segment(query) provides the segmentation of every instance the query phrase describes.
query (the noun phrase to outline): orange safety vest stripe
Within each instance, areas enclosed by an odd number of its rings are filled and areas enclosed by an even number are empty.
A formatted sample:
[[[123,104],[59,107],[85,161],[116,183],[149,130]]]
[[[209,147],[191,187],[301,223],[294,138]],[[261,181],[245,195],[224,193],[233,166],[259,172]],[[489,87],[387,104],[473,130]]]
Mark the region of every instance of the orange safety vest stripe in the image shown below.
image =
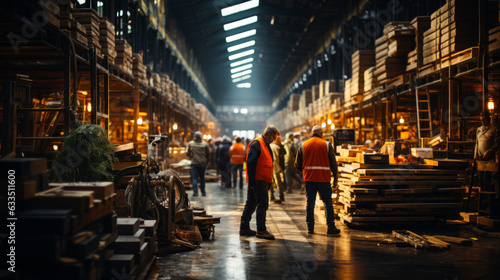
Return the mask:
[[[331,172],[328,155],[327,145],[326,141],[318,137],[313,137],[304,143],[303,152],[303,177],[304,181],[313,182],[330,182],[331,178]]]
[[[273,167],[273,160],[265,141],[262,137],[258,137],[260,138],[255,139],[250,143],[248,147],[255,141],[257,141],[260,143],[261,151],[260,155],[257,161],[257,167],[255,173],[255,181],[264,181],[268,183],[272,183]],[[248,178],[248,169],[247,167],[246,176],[246,181],[249,182]],[[248,155],[249,148],[247,148],[247,159]]]
[[[237,143],[232,146],[231,147],[229,153],[231,160],[230,164],[243,164],[245,160],[245,149],[242,143]]]

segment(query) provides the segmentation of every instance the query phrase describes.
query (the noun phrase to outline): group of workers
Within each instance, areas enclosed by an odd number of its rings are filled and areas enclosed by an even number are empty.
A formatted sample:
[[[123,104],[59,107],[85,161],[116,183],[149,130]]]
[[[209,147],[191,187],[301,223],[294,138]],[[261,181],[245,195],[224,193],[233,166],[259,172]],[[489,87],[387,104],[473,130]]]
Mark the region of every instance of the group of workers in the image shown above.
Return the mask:
[[[275,236],[266,229],[266,215],[270,198],[277,203],[284,202],[285,184],[288,192],[292,192],[293,180],[297,181],[305,191],[307,200],[306,213],[306,220],[309,234],[314,234],[314,212],[316,196],[318,192],[325,205],[325,213],[328,227],[327,234],[339,234],[340,230],[336,228],[334,220],[334,211],[332,201],[332,176],[334,187],[337,183],[337,165],[332,144],[322,139],[323,132],[321,126],[314,126],[311,131],[311,138],[308,133],[302,133],[302,139],[298,146],[294,134],[288,133],[283,145],[279,130],[273,126],[268,126],[260,137],[255,138],[246,148],[241,138],[236,137],[233,145],[225,144],[217,150],[223,152],[227,151],[233,176],[233,186],[236,186],[237,173],[240,179],[239,188],[243,187],[242,177],[243,165],[246,161],[246,180],[248,184],[247,198],[241,218],[239,236],[255,236],[259,238],[274,240]],[[204,172],[209,160],[210,151],[209,144],[201,139],[201,132],[197,131],[194,135],[194,139],[187,144],[187,155],[191,160],[191,171],[193,187],[193,196],[198,196],[198,181],[202,196],[206,196]],[[250,221],[254,212],[256,212],[257,231],[250,229]],[[273,185],[279,189],[280,199],[275,201]],[[221,180],[227,185],[232,183],[227,181],[227,176],[221,170]]]

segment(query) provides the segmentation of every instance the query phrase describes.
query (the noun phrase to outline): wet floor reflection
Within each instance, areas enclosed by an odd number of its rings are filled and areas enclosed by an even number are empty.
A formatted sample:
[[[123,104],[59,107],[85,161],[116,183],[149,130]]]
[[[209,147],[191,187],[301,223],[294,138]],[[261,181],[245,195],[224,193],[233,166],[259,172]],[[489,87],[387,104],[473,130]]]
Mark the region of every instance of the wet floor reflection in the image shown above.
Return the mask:
[[[259,239],[255,237],[240,237],[238,233],[241,213],[245,202],[247,189],[222,189],[218,183],[208,183],[207,188],[207,197],[196,197],[191,200],[192,206],[204,207],[208,214],[221,218],[221,224],[215,225],[215,241],[203,241],[200,249],[163,256],[159,258],[161,273],[158,279],[288,279],[423,279],[497,279],[500,272],[500,240],[486,237],[477,237],[467,227],[435,228],[430,229],[420,228],[412,229],[419,234],[440,234],[467,237],[473,236],[478,238],[472,247],[453,245],[450,250],[438,252],[417,250],[413,248],[402,248],[387,244],[378,244],[380,240],[390,237],[392,228],[360,229],[351,229],[336,222],[341,231],[340,237],[327,236],[323,210],[316,209],[316,221],[315,234],[307,234],[305,220],[305,194],[287,194],[286,202],[278,205],[271,203],[268,215],[268,228],[277,238],[273,241]],[[250,226],[255,229],[255,214]]]

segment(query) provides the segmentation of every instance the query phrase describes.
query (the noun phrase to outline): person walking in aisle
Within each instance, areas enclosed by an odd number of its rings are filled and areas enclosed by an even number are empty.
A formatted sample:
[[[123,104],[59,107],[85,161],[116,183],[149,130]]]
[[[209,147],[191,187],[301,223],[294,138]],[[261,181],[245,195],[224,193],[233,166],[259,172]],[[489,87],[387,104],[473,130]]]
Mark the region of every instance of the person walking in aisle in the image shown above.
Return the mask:
[[[230,147],[229,154],[230,160],[233,179],[233,187],[237,188],[236,187],[236,186],[238,175],[237,173],[239,173],[240,182],[239,185],[239,189],[243,188],[243,164],[245,160],[245,148],[240,137],[236,136],[235,139],[235,144]]]
[[[218,157],[221,175],[221,187],[231,188],[231,167],[230,163],[229,150],[231,146],[231,141],[227,136],[223,136],[223,138],[222,142],[219,147],[217,157]]]
[[[264,131],[262,136],[255,139],[250,143],[247,152],[247,170],[246,179],[248,183],[247,199],[245,205],[241,218],[239,235],[242,236],[252,236],[256,235],[259,238],[274,240],[274,235],[268,232],[266,226],[266,213],[269,203],[268,191],[269,187],[272,182],[273,172],[273,160],[272,151],[270,145],[279,135],[279,130],[273,126],[268,126]],[[249,225],[252,215],[256,211],[257,232],[251,230]]]
[[[194,133],[194,139],[189,142],[187,148],[186,152],[188,157],[191,161],[191,171],[193,190],[193,195],[194,197],[198,196],[198,179],[200,184],[200,188],[202,196],[206,196],[205,187],[205,169],[208,164],[209,152],[208,142],[202,140],[202,134],[199,130]]]
[[[334,179],[334,186],[336,186],[338,181],[337,166],[334,150],[330,143],[322,139],[323,132],[321,126],[314,126],[311,131],[312,137],[300,146],[295,161],[295,166],[298,170],[303,172],[303,178],[305,183],[307,203],[306,210],[306,221],[310,235],[314,233],[314,214],[316,195],[318,191],[325,207],[325,213],[328,227],[327,234],[339,234],[340,230],[335,227],[334,212],[332,200],[332,187],[330,184],[332,175]]]
[[[286,133],[286,141],[284,145],[286,151],[285,160],[285,177],[287,189],[287,193],[293,193],[292,188],[294,180],[300,183],[302,189],[304,187],[304,183],[300,173],[297,170],[294,165],[295,160],[297,152],[297,146],[294,141],[294,133]]]
[[[273,163],[273,183],[270,188],[270,192],[271,200],[275,203],[281,203],[285,201],[284,192],[285,188],[283,180],[283,177],[286,152],[282,144],[282,138],[278,135],[276,139],[270,144],[272,151],[274,160]],[[279,191],[280,198],[279,200],[275,199],[274,190],[277,187]]]

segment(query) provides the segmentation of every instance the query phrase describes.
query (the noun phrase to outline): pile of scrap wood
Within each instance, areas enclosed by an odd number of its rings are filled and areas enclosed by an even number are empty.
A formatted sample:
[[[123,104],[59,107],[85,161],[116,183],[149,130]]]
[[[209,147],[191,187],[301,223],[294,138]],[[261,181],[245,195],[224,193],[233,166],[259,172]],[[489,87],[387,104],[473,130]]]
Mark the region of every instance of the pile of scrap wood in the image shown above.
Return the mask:
[[[417,249],[436,250],[445,250],[450,248],[450,243],[453,243],[464,246],[471,246],[473,242],[469,239],[461,238],[442,235],[419,235],[411,231],[405,230],[393,230],[392,235],[393,240],[398,246],[402,246],[400,245],[397,240],[400,240],[413,247]]]

